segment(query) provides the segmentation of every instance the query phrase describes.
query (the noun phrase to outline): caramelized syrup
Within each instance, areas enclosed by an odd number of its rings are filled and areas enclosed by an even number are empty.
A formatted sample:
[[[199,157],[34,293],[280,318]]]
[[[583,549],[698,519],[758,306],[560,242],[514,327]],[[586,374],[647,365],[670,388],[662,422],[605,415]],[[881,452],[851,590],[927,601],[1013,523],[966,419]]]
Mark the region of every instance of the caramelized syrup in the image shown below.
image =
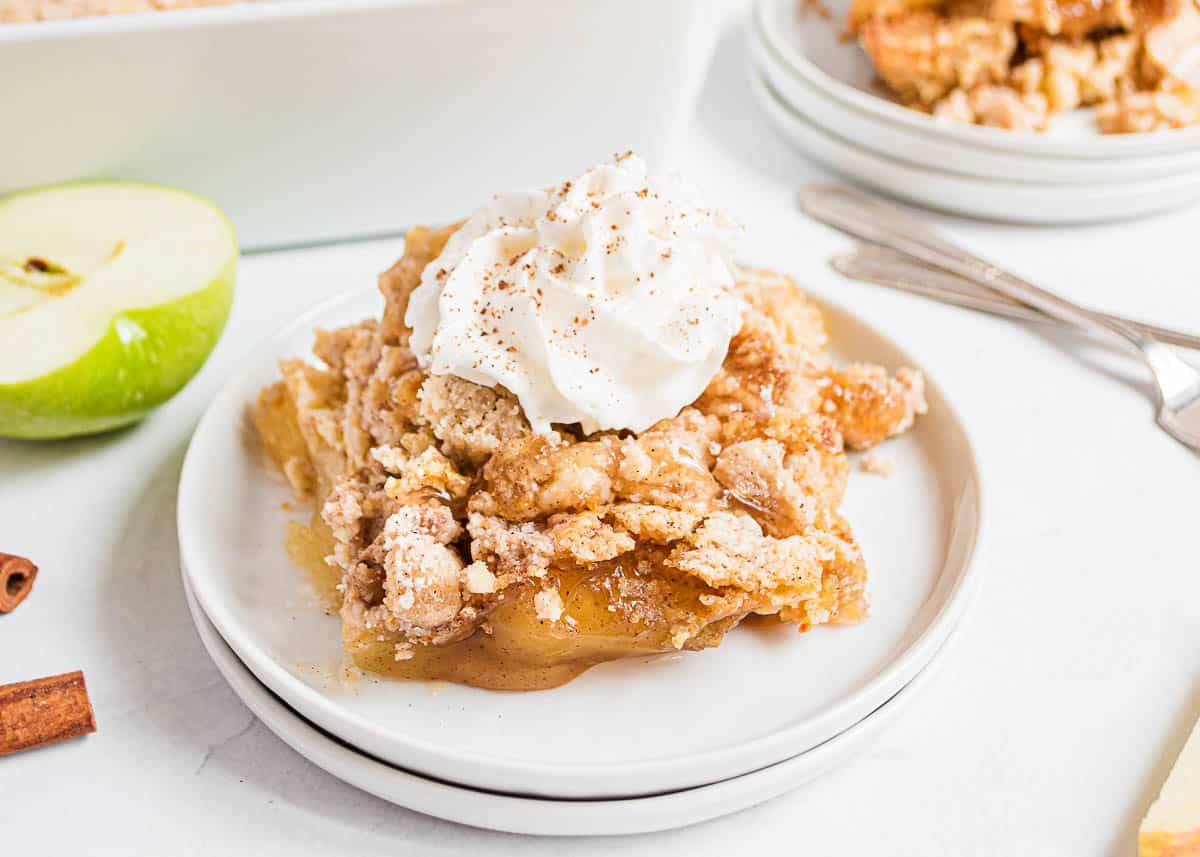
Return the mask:
[[[512,590],[489,617],[490,634],[481,629],[461,641],[439,646],[414,646],[411,659],[397,660],[395,637],[345,627],[343,645],[358,667],[372,673],[413,680],[442,680],[495,690],[540,690],[560,686],[598,663],[621,658],[674,651],[665,625],[633,622],[626,605],[619,603],[611,585],[613,575],[622,573],[618,565],[603,575],[556,571],[546,581],[557,586],[565,606],[563,621],[553,623],[538,618],[533,600],[542,584]],[[331,551],[331,533],[318,515],[309,527],[289,521],[286,539],[287,555],[303,570],[332,613],[338,610],[340,573],[323,560]]]
[[[308,527],[294,520],[288,520],[285,538],[285,548],[289,559],[306,573],[310,583],[318,594],[327,613],[334,614],[340,609],[342,595],[337,588],[341,580],[340,570],[326,563],[324,558],[332,552],[332,533],[319,514],[315,514]]]

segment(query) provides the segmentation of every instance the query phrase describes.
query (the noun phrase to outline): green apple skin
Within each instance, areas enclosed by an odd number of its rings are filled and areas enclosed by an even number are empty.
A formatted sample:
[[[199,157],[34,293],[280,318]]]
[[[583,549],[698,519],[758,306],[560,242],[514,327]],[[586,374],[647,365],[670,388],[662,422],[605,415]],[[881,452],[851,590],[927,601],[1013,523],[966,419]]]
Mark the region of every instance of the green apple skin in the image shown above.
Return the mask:
[[[49,439],[99,433],[135,423],[177,393],[200,370],[219,339],[232,306],[237,262],[237,252],[207,287],[159,306],[123,312],[113,318],[101,340],[74,362],[31,381],[15,384],[0,384],[0,436],[29,439]],[[145,335],[123,343],[118,324],[135,324]]]

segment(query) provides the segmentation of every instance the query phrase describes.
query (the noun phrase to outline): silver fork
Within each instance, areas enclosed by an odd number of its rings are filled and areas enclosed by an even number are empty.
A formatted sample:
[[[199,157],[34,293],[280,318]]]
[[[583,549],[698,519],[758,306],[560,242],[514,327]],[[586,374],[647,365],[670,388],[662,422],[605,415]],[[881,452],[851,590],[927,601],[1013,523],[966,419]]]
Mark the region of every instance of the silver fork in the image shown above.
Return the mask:
[[[876,244],[862,243],[852,250],[834,255],[830,261],[831,267],[847,278],[906,292],[967,308],[1020,320],[1062,326],[1060,320],[953,273],[918,261],[907,255]],[[1113,318],[1138,332],[1171,345],[1200,351],[1200,336],[1106,313],[1106,317]]]
[[[1009,273],[955,245],[902,210],[858,190],[838,185],[813,185],[801,191],[801,207],[815,219],[858,238],[895,250],[919,261],[955,273],[993,291],[1037,309],[1064,322],[1121,345],[1142,358],[1155,379],[1157,398],[1157,422],[1166,432],[1193,450],[1200,451],[1200,372],[1177,356],[1167,345],[1119,320],[1090,311]]]

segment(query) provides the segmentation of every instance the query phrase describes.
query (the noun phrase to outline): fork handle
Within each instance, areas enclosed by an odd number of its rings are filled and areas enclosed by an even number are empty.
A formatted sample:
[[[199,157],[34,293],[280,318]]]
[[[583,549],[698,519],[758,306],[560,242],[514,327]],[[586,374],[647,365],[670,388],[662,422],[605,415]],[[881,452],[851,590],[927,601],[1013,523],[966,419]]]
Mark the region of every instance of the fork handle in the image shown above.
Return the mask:
[[[1027,305],[981,287],[954,273],[922,263],[905,254],[875,244],[863,244],[854,250],[834,256],[830,261],[833,268],[847,278],[877,285],[992,314],[1021,320],[1055,324],[1057,320]],[[1106,313],[1105,317],[1119,322],[1145,336],[1173,345],[1200,351],[1200,337],[1168,328]]]
[[[813,185],[801,192],[801,206],[812,217],[858,238],[887,247],[926,263],[959,275],[979,285],[1036,308],[1055,318],[1140,351],[1150,340],[1120,321],[1108,318],[1044,290],[950,242],[900,209],[851,188],[837,185]]]

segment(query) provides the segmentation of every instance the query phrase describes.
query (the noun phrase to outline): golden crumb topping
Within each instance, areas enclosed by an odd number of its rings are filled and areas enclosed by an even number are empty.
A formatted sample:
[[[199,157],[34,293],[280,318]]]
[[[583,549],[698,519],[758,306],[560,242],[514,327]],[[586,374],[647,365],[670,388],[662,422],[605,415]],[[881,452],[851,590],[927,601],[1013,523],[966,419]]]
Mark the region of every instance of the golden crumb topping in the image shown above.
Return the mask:
[[[1100,133],[1141,133],[1200,124],[1200,73],[1192,55],[1200,32],[1200,11],[1195,0],[1092,0],[1083,3],[1052,0],[854,0],[848,23],[885,84],[903,104],[946,120],[1019,131],[1047,131],[1054,115],[1082,107],[1096,107],[1096,123]]]
[[[151,12],[210,6],[228,5],[240,2],[257,2],[257,0],[0,0],[0,24],[39,22],[98,16]]]

